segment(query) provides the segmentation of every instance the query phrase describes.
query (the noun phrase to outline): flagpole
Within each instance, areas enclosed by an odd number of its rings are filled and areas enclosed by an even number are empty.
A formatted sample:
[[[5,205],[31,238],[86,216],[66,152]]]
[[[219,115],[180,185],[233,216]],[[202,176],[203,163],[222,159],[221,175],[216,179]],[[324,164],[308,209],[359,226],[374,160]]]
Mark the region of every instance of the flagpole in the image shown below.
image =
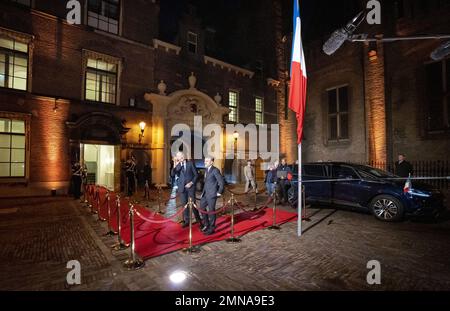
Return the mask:
[[[302,197],[303,199],[302,190],[302,173],[301,169],[302,159],[302,146],[301,142],[298,146],[298,237],[301,237],[302,233]]]

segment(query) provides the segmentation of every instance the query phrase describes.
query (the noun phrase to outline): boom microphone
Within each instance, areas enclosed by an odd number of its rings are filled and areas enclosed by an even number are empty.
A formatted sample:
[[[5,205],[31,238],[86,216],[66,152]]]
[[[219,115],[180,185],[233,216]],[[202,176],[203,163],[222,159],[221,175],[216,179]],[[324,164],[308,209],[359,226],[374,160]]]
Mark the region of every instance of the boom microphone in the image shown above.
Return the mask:
[[[333,33],[328,40],[324,43],[323,48],[324,53],[330,56],[331,55],[335,53],[344,43],[349,37],[351,35],[346,31],[345,27],[344,27],[333,32]]]
[[[439,61],[443,59],[450,54],[450,41],[447,41],[431,53],[431,58],[436,61]]]
[[[344,43],[356,29],[359,26],[363,19],[362,16],[365,17],[364,11],[362,11],[345,26],[333,32],[329,39],[325,42],[323,46],[323,50],[325,54],[330,55],[334,54]]]

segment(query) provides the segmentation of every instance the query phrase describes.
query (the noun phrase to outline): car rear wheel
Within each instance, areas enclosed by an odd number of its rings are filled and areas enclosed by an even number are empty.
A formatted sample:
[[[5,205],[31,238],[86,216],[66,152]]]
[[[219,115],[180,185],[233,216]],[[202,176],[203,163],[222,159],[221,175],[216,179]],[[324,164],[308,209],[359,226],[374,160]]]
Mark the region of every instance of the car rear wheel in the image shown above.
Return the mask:
[[[381,195],[376,197],[372,200],[370,204],[370,208],[374,216],[379,220],[388,222],[392,222],[399,221],[403,218],[404,214],[404,210],[403,206],[399,200],[391,196],[387,195]]]

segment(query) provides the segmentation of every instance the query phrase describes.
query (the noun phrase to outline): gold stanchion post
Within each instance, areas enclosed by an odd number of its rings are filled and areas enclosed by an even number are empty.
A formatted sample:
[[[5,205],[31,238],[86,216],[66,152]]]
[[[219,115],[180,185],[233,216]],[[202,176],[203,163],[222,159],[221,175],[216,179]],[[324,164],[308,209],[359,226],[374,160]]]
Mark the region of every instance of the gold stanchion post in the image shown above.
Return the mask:
[[[98,194],[98,199],[97,203],[98,201],[97,208],[97,214],[98,218],[97,221],[103,222],[107,220],[101,217],[101,211],[100,213],[101,207],[101,203],[100,194]],[[107,190],[106,196],[109,196],[109,190]]]
[[[110,201],[110,197],[111,197],[109,192],[107,192],[107,211],[108,219],[107,217],[108,227],[108,232],[104,235],[107,236],[113,236],[117,234],[117,233],[112,230],[111,225],[111,214]]]
[[[130,240],[131,245],[130,252],[130,258],[123,263],[123,266],[129,270],[137,270],[141,268],[145,265],[145,262],[136,256],[135,249],[135,242],[134,221],[134,204],[130,202],[129,205],[130,228],[130,236],[131,242]]]
[[[85,198],[85,206],[86,208],[90,208],[90,197],[89,190],[90,192],[89,188],[90,189],[89,185],[86,185]]]
[[[276,225],[276,209],[277,195],[276,188],[273,193],[273,222],[272,226],[268,227],[269,230],[281,230],[281,228],[280,227]]]
[[[80,201],[80,203],[84,204],[84,207],[88,206],[85,204],[87,203],[86,196],[86,188],[87,188],[85,183],[83,181],[83,197]]]
[[[241,241],[242,240],[234,236],[234,207],[236,203],[233,192],[229,201],[229,202],[231,205],[231,237],[226,240],[226,242],[231,243],[240,243]]]
[[[193,198],[189,198],[188,206],[189,210],[189,247],[184,249],[183,248],[183,252],[188,253],[196,253],[200,252],[200,248],[197,246],[193,246],[192,243],[192,225],[193,213],[194,203],[192,199]]]
[[[94,200],[97,204],[97,209],[96,211],[93,207],[93,203],[92,206],[91,212],[92,214],[96,214],[98,213],[99,197],[99,188],[97,185],[94,193]]]
[[[94,214],[93,205],[96,198],[95,194],[95,190],[92,196],[91,194],[89,197],[89,204],[88,206],[90,209],[91,214]]]
[[[145,193],[144,191],[144,199],[149,200],[150,198],[150,192],[149,187],[148,180],[145,181],[144,189]]]
[[[159,183],[157,186],[158,196],[158,209],[157,213],[159,214],[163,214],[163,212],[161,210],[161,205],[162,201],[161,203],[162,191],[162,187]]]
[[[112,246],[113,249],[117,251],[123,250],[127,248],[129,248],[128,247],[121,238],[121,211],[120,213],[121,208],[120,204],[120,196],[118,193],[116,201],[117,213],[118,234],[118,243]]]

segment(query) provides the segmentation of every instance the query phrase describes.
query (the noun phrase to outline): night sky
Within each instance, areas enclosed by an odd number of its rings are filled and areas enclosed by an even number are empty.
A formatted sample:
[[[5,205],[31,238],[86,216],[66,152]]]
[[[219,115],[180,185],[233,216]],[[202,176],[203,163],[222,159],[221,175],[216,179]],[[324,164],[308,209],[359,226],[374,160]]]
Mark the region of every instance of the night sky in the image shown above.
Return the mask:
[[[173,42],[178,29],[178,22],[182,14],[187,11],[188,4],[194,4],[197,8],[197,14],[201,19],[204,26],[209,26],[215,29],[220,52],[221,50],[224,60],[232,61],[238,64],[243,62],[236,53],[236,50],[230,49],[230,44],[234,44],[242,32],[239,28],[234,26],[239,18],[243,16],[248,16],[255,13],[261,4],[261,0],[162,0],[160,3],[161,7],[160,18],[160,38],[166,41]],[[300,0],[301,14],[303,30],[303,38],[306,43],[313,39],[329,35],[334,30],[346,24],[356,13],[362,9],[359,5],[357,0],[343,0],[339,1],[319,0]],[[282,0],[283,4],[286,9],[283,13],[284,17],[284,33],[292,32],[292,14],[293,0]],[[251,35],[251,31],[258,31],[257,25],[246,30],[246,36]],[[240,38],[240,40],[246,40],[246,38]]]

